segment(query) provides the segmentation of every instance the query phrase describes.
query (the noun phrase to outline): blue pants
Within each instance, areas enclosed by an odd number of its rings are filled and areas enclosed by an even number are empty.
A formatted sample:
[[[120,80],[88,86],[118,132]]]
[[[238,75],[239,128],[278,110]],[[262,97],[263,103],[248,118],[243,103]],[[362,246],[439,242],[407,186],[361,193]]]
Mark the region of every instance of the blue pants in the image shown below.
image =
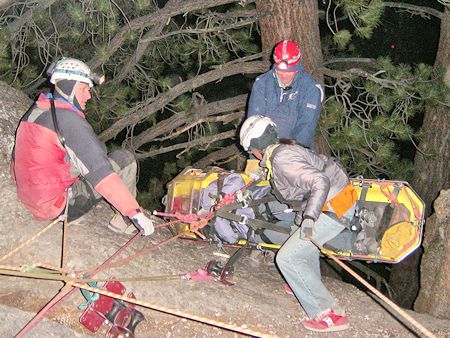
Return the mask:
[[[276,257],[276,262],[279,269],[305,311],[310,318],[314,318],[323,311],[329,308],[335,309],[337,313],[341,312],[334,297],[331,295],[322,282],[321,277],[319,257],[319,250],[311,241],[300,239],[300,228],[298,228],[289,238],[280,249]],[[333,245],[339,247],[339,235],[345,228],[342,224],[322,213],[315,223],[315,233],[313,237],[315,241],[322,245],[327,242],[333,239]],[[342,246],[347,246],[343,242]],[[352,210],[349,215],[354,211]]]

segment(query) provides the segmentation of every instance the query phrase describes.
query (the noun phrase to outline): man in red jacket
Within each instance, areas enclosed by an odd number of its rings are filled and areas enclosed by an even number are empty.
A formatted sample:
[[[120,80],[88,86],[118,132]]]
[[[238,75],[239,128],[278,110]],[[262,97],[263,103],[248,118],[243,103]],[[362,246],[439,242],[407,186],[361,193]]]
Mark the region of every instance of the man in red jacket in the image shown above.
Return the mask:
[[[108,158],[103,144],[99,141],[90,124],[86,121],[84,113],[87,101],[91,98],[91,88],[100,77],[93,73],[85,63],[73,58],[63,58],[51,66],[49,70],[50,81],[54,86],[54,94],[41,94],[36,102],[22,118],[17,130],[12,165],[12,175],[16,182],[18,196],[36,219],[43,220],[55,219],[64,212],[67,198],[69,197],[68,220],[71,221],[83,215],[99,200],[103,197],[119,212],[110,223],[110,228],[119,232],[130,232],[134,227],[128,227],[121,215],[129,217],[135,226],[145,235],[151,235],[154,230],[153,222],[142,213],[142,209],[136,200],[136,163],[132,153],[124,150],[115,151]]]

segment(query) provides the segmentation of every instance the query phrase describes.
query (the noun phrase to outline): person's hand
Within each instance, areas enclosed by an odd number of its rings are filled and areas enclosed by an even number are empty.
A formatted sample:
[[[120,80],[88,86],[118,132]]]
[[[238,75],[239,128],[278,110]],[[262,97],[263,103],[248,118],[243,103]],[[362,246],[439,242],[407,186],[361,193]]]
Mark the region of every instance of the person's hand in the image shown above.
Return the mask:
[[[154,231],[154,227],[153,223],[155,223],[141,212],[140,212],[130,218],[133,223],[142,233],[145,236],[151,235]]]
[[[300,238],[306,240],[308,240],[312,238],[314,234],[314,226],[315,222],[314,220],[310,218],[307,218],[302,221],[301,226]]]

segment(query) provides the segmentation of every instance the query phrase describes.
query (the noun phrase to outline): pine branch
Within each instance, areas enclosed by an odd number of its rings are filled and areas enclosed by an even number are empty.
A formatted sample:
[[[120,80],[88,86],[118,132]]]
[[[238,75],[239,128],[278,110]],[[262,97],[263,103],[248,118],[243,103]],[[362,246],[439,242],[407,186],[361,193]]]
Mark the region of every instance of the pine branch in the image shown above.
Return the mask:
[[[324,75],[334,78],[347,78],[355,76],[359,76],[365,78],[374,82],[386,88],[393,89],[399,86],[404,85],[404,82],[395,80],[381,79],[376,76],[379,72],[375,74],[372,74],[362,69],[354,68],[349,69],[345,71],[334,70],[324,67],[322,69]]]
[[[387,7],[396,8],[407,9],[405,10],[416,12],[427,14],[434,16],[442,20],[444,15],[444,13],[440,12],[439,11],[432,8],[423,6],[419,6],[411,4],[398,2],[383,2],[383,5]]]
[[[134,53],[128,60],[123,67],[118,75],[113,78],[112,82],[117,83],[123,80],[134,67],[138,63],[140,62],[146,51],[151,41],[145,41],[146,38],[154,36],[160,34],[165,27],[166,21],[162,20],[158,20],[160,21],[155,22],[151,30],[149,30],[139,42],[137,47]]]
[[[37,4],[33,7],[29,9],[18,17],[17,19],[7,25],[7,28],[9,32],[13,35],[17,34],[24,24],[28,24],[33,21],[32,20],[33,11],[39,9],[43,9],[47,8],[53,4],[57,0],[42,0],[37,2]],[[1,7],[1,1],[0,3],[0,9]]]
[[[323,66],[335,63],[367,63],[369,64],[374,63],[377,61],[375,59],[371,58],[360,58],[354,57],[356,58],[336,58],[324,61]]]
[[[162,147],[155,150],[151,150],[147,152],[139,153],[136,155],[137,159],[142,159],[146,158],[151,157],[176,150],[183,149],[183,153],[197,146],[202,145],[208,145],[214,142],[227,139],[234,138],[236,135],[236,131],[235,129],[212,136],[204,137],[194,140],[166,147]]]
[[[101,141],[106,141],[117,136],[118,133],[128,126],[134,125],[158,111],[174,99],[179,96],[194,89],[209,83],[234,75],[239,74],[262,73],[268,69],[268,63],[260,61],[253,62],[247,62],[234,64],[225,64],[218,68],[200,75],[192,79],[183,82],[175,86],[169,90],[151,99],[151,103],[135,109],[137,110],[118,120],[100,135]]]
[[[126,35],[131,31],[140,30],[151,26],[156,22],[160,23],[160,20],[166,22],[175,16],[185,14],[192,11],[198,10],[202,10],[227,4],[239,2],[238,0],[186,0],[182,1],[174,0],[169,0],[163,8],[144,16],[139,17],[132,20],[120,30],[111,41],[103,57],[93,58],[87,64],[94,70],[103,64],[122,46],[125,41]]]
[[[235,110],[245,107],[247,101],[248,95],[245,94],[219,101],[209,103],[200,107],[194,115],[192,112],[187,112],[174,115],[167,119],[158,123],[155,125],[149,128],[134,138],[133,142],[132,142],[134,149],[138,149],[143,145],[154,140],[156,138],[161,135],[166,134],[190,121],[194,121],[209,116],[216,115]]]
[[[159,25],[161,21],[165,23],[169,21],[172,17],[190,12],[224,5],[241,1],[237,0],[186,0],[182,1],[174,0],[169,0],[164,7],[147,15],[141,16],[126,23],[116,35],[111,40],[106,51],[103,53],[103,57],[96,56],[90,60],[86,62],[92,70],[95,70],[108,61],[111,56],[123,45],[129,32],[143,29],[155,25]],[[35,91],[46,79],[42,78],[26,89],[27,94]],[[254,1],[248,1],[245,3],[251,3]],[[139,58],[139,54],[135,56]]]
[[[201,169],[205,168],[210,165],[216,163],[221,160],[228,159],[233,156],[239,155],[240,151],[236,144],[233,144],[223,148],[209,154],[193,164],[192,165],[193,168],[197,168]]]
[[[154,36],[142,39],[141,42],[151,42],[166,38],[172,36],[182,34],[202,34],[227,30],[234,29],[246,26],[253,23],[257,22],[258,18],[253,18],[251,19],[245,20],[237,22],[227,25],[208,28],[202,29],[183,29],[175,31],[170,32],[166,34],[159,36]]]
[[[232,121],[243,118],[245,114],[244,111],[240,111],[224,115],[216,116],[203,117],[194,121],[189,124],[186,124],[182,127],[176,130],[172,133],[164,137],[153,140],[158,142],[162,141],[175,138],[201,124],[206,123],[216,123],[220,122],[226,124]]]
[[[243,27],[254,23],[258,21],[257,17],[237,22],[232,24],[214,27],[206,29],[182,29],[165,34],[159,35],[165,26],[166,20],[161,20],[148,32],[144,36],[139,42],[135,52],[120,72],[113,80],[113,82],[118,82],[122,81],[135,65],[140,62],[145,53],[146,50],[150,43],[176,35],[185,34],[203,34],[207,33],[224,31]]]

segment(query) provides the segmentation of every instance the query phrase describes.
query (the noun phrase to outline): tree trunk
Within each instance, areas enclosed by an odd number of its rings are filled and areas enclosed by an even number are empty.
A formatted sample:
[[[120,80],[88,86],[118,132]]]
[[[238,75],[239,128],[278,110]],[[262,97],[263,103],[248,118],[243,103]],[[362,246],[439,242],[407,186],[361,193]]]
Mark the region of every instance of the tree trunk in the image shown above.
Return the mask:
[[[315,0],[258,0],[256,3],[258,15],[261,17],[260,22],[260,28],[264,60],[270,60],[275,45],[282,40],[287,39],[293,40],[299,44],[305,69],[308,72],[322,84],[324,81],[324,76],[321,68],[323,64],[319,26],[319,19],[318,2]],[[330,150],[326,141],[322,135],[317,131],[315,145],[317,150],[321,153],[330,154]]]
[[[282,40],[287,39],[293,40],[299,44],[302,54],[302,58],[306,71],[312,74],[319,82],[323,83],[323,74],[321,70],[323,59],[321,48],[318,11],[318,4],[316,0],[307,0],[303,1],[293,0],[259,0],[257,3],[257,12],[261,16],[260,23],[262,46],[265,60],[269,60],[272,54],[274,46]]]
[[[431,152],[435,155],[431,158],[425,157],[421,152],[417,152],[415,159],[415,172],[412,183],[414,188],[419,194],[425,202],[427,209],[427,215],[431,215],[431,210],[432,204],[441,190],[448,187],[449,169],[448,165],[450,157],[448,144],[448,140],[450,136],[448,112],[448,108],[442,105],[437,106],[428,106],[426,110],[422,127],[427,133],[425,140],[421,143],[419,147],[423,153]],[[450,52],[450,17],[449,12],[447,9],[441,23],[441,32],[438,50],[434,67],[437,69],[443,68],[447,70],[446,83],[450,87],[450,64],[448,60],[448,56]],[[444,97],[443,101],[447,101]]]
[[[435,213],[427,219],[427,228],[425,232],[423,245],[424,251],[420,268],[421,272],[421,286],[420,291],[414,306],[415,311],[426,313],[439,318],[450,319],[450,315],[449,311],[450,305],[450,284],[448,280],[450,275],[450,253],[449,232],[449,222],[450,212],[448,207],[450,202],[450,190],[442,190],[439,196],[434,203]]]
[[[431,207],[432,203],[439,193],[440,190],[445,188],[448,184],[449,173],[448,169],[449,155],[448,139],[450,135],[449,128],[448,109],[441,105],[439,106],[430,106],[426,108],[423,124],[422,128],[427,131],[427,135],[424,141],[420,145],[421,152],[417,153],[415,160],[415,172],[412,184],[413,187],[423,199],[426,205],[426,215],[431,214]],[[419,268],[420,264],[427,264],[428,262],[421,261],[421,251],[416,251],[413,255],[403,262],[393,267],[389,281],[396,294],[396,300],[399,305],[411,308],[418,294],[420,287]],[[449,45],[449,13],[447,9],[441,21],[441,32],[438,50],[434,67],[439,68],[447,67],[447,73],[450,67],[448,63]],[[425,237],[429,234],[434,234],[436,229],[428,229],[427,226],[435,226],[439,223],[425,223]],[[433,158],[424,157],[421,153],[434,152]],[[440,266],[441,272],[436,271],[436,275],[442,272],[445,266]],[[431,286],[421,285],[426,288]],[[424,241],[428,241],[427,236]],[[432,255],[426,257],[433,258]],[[435,294],[437,298],[440,294]]]

